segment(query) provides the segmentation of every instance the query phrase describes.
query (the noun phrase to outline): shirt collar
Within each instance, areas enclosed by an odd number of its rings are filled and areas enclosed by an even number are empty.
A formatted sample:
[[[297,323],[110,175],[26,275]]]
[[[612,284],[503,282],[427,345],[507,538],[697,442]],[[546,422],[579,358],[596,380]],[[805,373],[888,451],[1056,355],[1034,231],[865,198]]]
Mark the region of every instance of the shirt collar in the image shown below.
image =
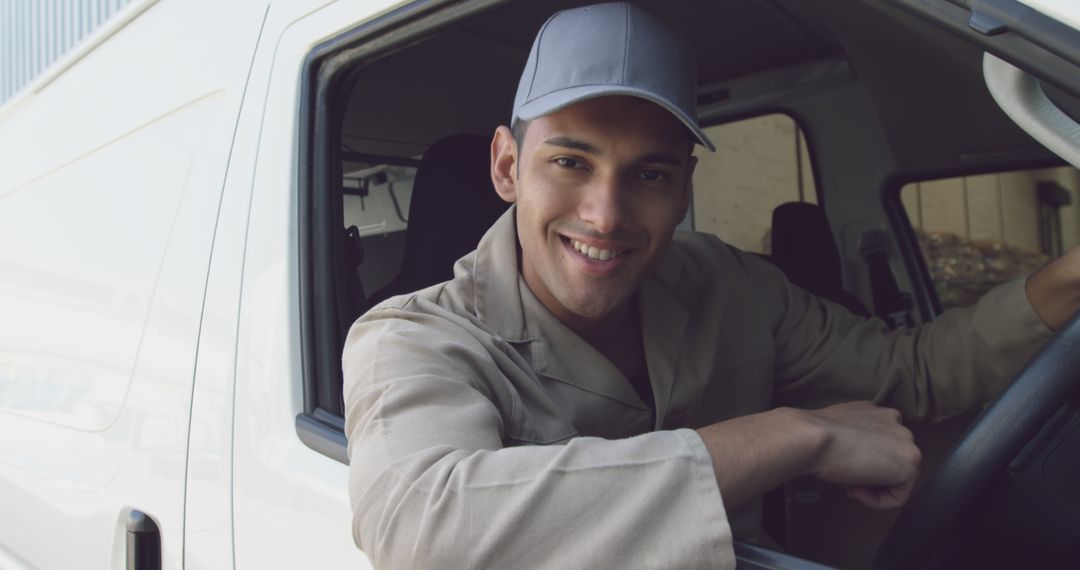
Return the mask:
[[[478,317],[488,325],[493,332],[503,339],[512,342],[524,342],[529,339],[521,296],[518,285],[519,274],[515,215],[516,217],[516,204],[503,213],[481,239],[477,248],[473,271],[474,291],[474,304]]]

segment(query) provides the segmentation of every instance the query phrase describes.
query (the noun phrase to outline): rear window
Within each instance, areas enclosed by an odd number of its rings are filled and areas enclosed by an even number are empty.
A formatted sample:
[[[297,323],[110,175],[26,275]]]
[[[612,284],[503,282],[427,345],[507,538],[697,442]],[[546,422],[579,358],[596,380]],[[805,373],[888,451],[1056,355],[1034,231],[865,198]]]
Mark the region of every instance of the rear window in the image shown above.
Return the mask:
[[[969,305],[994,286],[1032,271],[1069,248],[1080,244],[1080,171],[1069,166],[1049,169],[1026,170],[916,182],[902,187],[901,199],[916,236],[942,308]]]
[[[726,242],[746,251],[764,254],[771,254],[771,231],[773,210],[782,203],[803,202],[817,203],[817,193],[805,138],[797,123],[787,114],[771,114],[739,121],[712,126],[704,130],[717,149],[714,153],[697,146],[695,153],[698,163],[694,173],[693,222],[695,230],[715,234]]]

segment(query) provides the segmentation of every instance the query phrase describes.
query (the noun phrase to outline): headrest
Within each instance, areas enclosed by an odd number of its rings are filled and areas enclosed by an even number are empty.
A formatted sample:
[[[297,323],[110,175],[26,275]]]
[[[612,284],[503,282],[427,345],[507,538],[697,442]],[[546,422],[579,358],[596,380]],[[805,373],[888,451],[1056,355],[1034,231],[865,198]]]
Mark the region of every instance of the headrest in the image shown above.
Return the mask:
[[[408,217],[408,230],[402,266],[402,276],[409,282],[426,286],[452,278],[452,265],[460,257],[474,249],[484,233],[508,206],[495,192],[490,175],[490,139],[479,135],[463,134],[444,138],[433,144],[425,153],[418,168],[412,191]]]
[[[814,203],[792,202],[779,205],[773,212],[771,256],[775,264],[783,269],[790,281],[817,295],[827,297],[843,289],[840,256],[831,230],[822,208]]]

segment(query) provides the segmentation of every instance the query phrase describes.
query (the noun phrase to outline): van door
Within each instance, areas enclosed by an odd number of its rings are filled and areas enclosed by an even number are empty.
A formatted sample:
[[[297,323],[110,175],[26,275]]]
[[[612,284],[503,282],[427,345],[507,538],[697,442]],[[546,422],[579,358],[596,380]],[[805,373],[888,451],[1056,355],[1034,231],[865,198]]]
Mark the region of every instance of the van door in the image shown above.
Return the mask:
[[[392,0],[361,2],[342,0],[320,7],[324,1],[293,2],[272,6],[262,44],[272,49],[259,49],[253,81],[268,81],[258,140],[250,141],[257,154],[253,177],[247,181],[250,208],[230,207],[234,219],[226,222],[224,209],[234,197],[226,195],[221,228],[247,224],[241,247],[227,257],[223,265],[242,261],[243,273],[238,296],[240,302],[235,331],[235,383],[232,395],[232,507],[235,568],[365,568],[371,565],[352,540],[347,465],[307,446],[298,435],[295,418],[304,412],[303,364],[301,345],[300,304],[303,293],[298,262],[299,243],[298,172],[300,128],[312,102],[301,100],[309,56],[325,40],[343,34],[390,11]],[[261,63],[268,63],[264,79]]]

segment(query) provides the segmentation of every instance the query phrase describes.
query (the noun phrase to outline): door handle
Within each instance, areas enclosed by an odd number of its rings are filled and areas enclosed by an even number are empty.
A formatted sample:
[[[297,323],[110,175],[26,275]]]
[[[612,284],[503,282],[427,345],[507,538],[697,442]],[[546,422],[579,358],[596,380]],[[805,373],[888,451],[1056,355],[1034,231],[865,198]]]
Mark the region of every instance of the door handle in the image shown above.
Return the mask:
[[[161,570],[161,544],[159,528],[154,520],[147,514],[137,510],[132,510],[128,515],[126,523],[127,536],[126,541],[126,569],[131,570]]]

